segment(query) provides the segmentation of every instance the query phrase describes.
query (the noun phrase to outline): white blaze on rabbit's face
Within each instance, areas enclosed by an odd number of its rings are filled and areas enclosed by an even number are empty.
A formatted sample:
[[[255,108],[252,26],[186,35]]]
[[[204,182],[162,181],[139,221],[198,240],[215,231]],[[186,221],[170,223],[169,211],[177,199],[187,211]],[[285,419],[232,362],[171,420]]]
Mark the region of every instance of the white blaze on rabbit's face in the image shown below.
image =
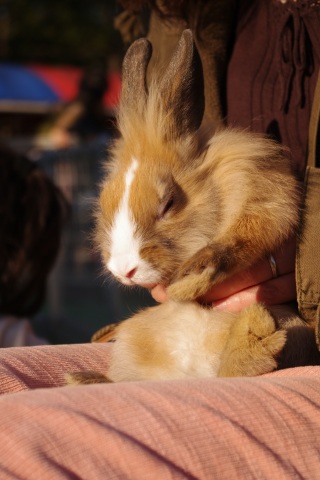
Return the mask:
[[[137,233],[137,226],[132,212],[129,203],[130,192],[132,183],[135,177],[136,171],[139,165],[137,159],[133,157],[132,162],[125,175],[125,189],[112,225],[110,233],[110,257],[107,266],[108,270],[125,285],[139,285],[148,287],[157,283],[160,279],[158,274],[147,261],[141,258],[140,251],[142,242],[140,237]]]

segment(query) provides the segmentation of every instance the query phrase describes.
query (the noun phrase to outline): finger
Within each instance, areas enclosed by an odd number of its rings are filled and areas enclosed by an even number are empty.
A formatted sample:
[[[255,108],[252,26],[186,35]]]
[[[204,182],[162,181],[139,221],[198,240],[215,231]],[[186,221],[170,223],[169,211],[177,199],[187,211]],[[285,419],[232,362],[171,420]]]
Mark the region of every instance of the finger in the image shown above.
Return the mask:
[[[281,304],[296,300],[296,286],[294,273],[290,273],[263,283],[259,285],[252,286],[226,298],[213,303],[213,307],[230,312],[238,312],[253,303],[260,302],[266,305],[274,305]]]
[[[160,303],[163,303],[168,300],[168,296],[166,292],[166,287],[163,285],[158,284],[153,288],[152,288],[150,292],[154,300]]]

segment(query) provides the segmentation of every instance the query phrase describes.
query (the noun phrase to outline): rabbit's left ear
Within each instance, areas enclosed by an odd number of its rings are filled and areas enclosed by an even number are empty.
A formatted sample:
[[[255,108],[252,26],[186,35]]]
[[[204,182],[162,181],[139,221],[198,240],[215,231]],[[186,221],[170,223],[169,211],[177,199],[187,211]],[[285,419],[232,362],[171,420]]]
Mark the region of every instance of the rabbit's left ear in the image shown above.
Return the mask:
[[[200,126],[204,112],[204,84],[201,60],[193,39],[193,35],[191,30],[184,30],[174,53],[162,79],[159,86],[162,102],[163,100],[164,110],[172,122],[170,132],[168,130],[167,135],[177,137],[185,136],[196,131]]]
[[[144,110],[148,94],[146,80],[146,72],[152,53],[152,47],[150,43],[147,39],[139,39],[130,46],[124,58],[122,69],[122,84],[121,107],[125,109],[132,109],[140,113]]]

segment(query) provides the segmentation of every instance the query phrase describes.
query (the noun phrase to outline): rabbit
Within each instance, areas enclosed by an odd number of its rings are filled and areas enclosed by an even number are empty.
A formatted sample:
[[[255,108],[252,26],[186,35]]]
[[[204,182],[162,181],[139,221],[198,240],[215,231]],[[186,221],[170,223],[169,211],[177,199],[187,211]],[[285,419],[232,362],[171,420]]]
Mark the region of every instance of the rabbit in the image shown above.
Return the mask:
[[[205,308],[196,302],[182,302],[169,301],[163,304],[143,310],[127,320],[103,328],[93,336],[93,342],[113,342],[112,351],[108,372],[83,371],[68,373],[65,378],[69,385],[147,380],[167,380],[187,378],[202,378],[248,376],[254,376],[268,373],[276,369],[320,363],[320,356],[315,342],[314,329],[304,324],[292,306],[274,306],[267,309],[259,303],[254,304],[237,313],[232,313],[211,308]]]
[[[230,376],[260,374],[277,368],[277,358],[285,345],[287,320],[280,325],[278,317],[261,305],[256,304],[236,315],[199,305],[196,300],[214,285],[271,253],[298,228],[300,203],[299,184],[292,171],[287,153],[283,147],[262,135],[230,128],[202,125],[204,106],[203,76],[200,59],[190,30],[185,30],[167,68],[159,78],[153,78],[147,89],[146,71],[153,50],[147,39],[136,40],[128,50],[123,63],[122,92],[118,116],[119,135],[112,145],[96,213],[96,240],[106,270],[124,285],[150,288],[159,283],[166,285],[170,301],[141,312],[115,327],[110,338],[115,341],[110,369],[106,376],[89,372],[69,375],[68,383],[83,383],[158,378],[176,378],[180,376]],[[295,326],[300,321],[297,316],[292,316]]]
[[[284,149],[278,144],[260,135],[228,128],[212,132],[200,128],[204,109],[203,80],[200,58],[194,44],[191,31],[185,30],[171,61],[161,79],[155,78],[146,91],[146,70],[151,54],[151,46],[146,39],[136,41],[128,50],[123,65],[123,87],[118,120],[120,135],[111,149],[106,178],[103,184],[97,214],[97,230],[96,237],[106,269],[124,285],[138,285],[149,288],[158,283],[168,284],[169,297],[178,301],[194,300],[205,293],[212,285],[245,268],[272,251],[292,233],[298,224],[299,189]]]
[[[223,376],[251,376],[267,373],[277,368],[277,358],[282,350],[286,341],[286,331],[277,329],[275,320],[267,309],[259,304],[254,304],[237,314],[220,311],[210,308],[204,308],[195,302],[182,302],[169,301],[163,304],[143,310],[129,319],[103,329],[95,335],[94,341],[99,342],[113,341],[111,361],[106,375],[90,371],[69,373],[65,376],[69,385],[146,380],[166,380],[184,378],[201,378]]]

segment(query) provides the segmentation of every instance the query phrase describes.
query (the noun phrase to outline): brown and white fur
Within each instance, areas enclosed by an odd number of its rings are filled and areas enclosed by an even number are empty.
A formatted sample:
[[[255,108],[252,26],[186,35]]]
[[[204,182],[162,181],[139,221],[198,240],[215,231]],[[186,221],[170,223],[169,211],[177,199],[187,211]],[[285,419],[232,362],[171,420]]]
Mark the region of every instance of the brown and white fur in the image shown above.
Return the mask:
[[[190,30],[185,30],[170,63],[161,78],[154,78],[147,90],[146,71],[151,55],[151,44],[145,39],[136,41],[128,50],[123,64],[123,88],[119,114],[119,136],[113,145],[97,213],[97,240],[106,269],[123,284],[150,287],[159,283],[166,284],[171,301],[140,313],[116,327],[112,338],[116,340],[108,377],[113,381],[150,378],[174,378],[182,376],[250,375],[272,370],[277,367],[276,357],[285,345],[286,332],[278,330],[274,316],[260,305],[255,305],[237,315],[227,314],[202,307],[194,301],[212,286],[238,271],[246,268],[278,247],[298,226],[299,190],[283,147],[260,135],[231,129],[204,130],[200,127],[204,109],[203,82],[201,64]]]
[[[200,129],[204,105],[201,64],[190,31],[185,31],[171,63],[161,79],[155,79],[147,93],[145,79],[145,72],[151,52],[150,44],[145,40],[136,41],[125,56],[123,72],[123,90],[119,116],[120,137],[113,145],[107,177],[102,189],[98,214],[97,238],[107,270],[126,285],[151,286],[158,283],[168,284],[170,296],[177,300],[192,300],[207,291],[209,287],[237,270],[241,270],[276,248],[296,227],[298,219],[298,190],[289,162],[280,146],[260,135],[228,129],[217,132],[212,136],[210,131],[204,132]]]

